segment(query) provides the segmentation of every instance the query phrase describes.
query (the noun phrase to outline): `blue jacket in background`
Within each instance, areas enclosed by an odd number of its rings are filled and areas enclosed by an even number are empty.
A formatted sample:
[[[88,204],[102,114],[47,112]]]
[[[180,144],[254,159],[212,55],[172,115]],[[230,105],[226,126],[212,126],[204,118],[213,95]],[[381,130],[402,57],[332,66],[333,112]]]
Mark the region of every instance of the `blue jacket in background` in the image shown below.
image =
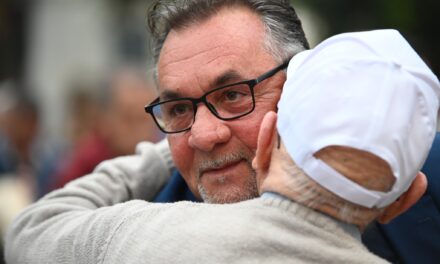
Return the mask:
[[[440,133],[437,133],[429,156],[422,169],[428,179],[428,187],[426,192],[418,202],[406,212],[395,219],[391,223],[384,225],[374,223],[368,228],[363,237],[364,244],[373,252],[385,258],[394,263],[440,263]]]

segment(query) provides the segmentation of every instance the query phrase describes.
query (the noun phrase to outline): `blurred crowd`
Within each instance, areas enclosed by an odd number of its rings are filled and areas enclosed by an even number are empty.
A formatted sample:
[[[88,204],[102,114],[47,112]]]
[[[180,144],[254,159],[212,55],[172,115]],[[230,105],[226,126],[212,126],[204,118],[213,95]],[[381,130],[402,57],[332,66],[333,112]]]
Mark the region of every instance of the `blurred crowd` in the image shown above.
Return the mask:
[[[5,230],[6,226],[23,207],[52,190],[63,186],[70,181],[74,179],[92,172],[96,165],[102,161],[116,156],[127,155],[134,153],[136,144],[140,141],[150,141],[157,142],[162,136],[154,124],[152,119],[144,113],[143,106],[151,102],[156,97],[156,92],[147,76],[142,70],[128,67],[115,71],[104,80],[77,80],[74,84],[69,103],[66,107],[68,111],[68,117],[65,122],[65,141],[56,145],[52,144],[42,136],[39,107],[28,93],[26,88],[18,82],[6,81],[0,84],[0,231]]]
[[[143,108],[156,97],[156,90],[148,70],[145,20],[145,11],[149,1],[137,0],[98,0],[94,1],[80,0],[53,1],[49,0],[1,0],[0,5],[0,238],[13,217],[24,207],[50,191],[63,186],[70,181],[91,172],[98,163],[112,157],[131,154],[135,151],[135,144],[142,140],[157,141],[163,137]],[[2,255],[2,239],[0,239],[0,251]],[[4,261],[1,255],[0,264]]]

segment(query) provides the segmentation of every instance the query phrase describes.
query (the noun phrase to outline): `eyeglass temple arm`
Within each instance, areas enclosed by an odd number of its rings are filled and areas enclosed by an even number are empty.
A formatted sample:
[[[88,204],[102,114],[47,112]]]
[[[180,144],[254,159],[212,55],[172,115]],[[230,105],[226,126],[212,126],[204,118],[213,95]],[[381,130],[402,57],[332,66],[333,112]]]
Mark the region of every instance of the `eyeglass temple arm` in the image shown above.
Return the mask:
[[[279,71],[283,69],[287,68],[287,67],[289,63],[290,59],[285,61],[282,64],[270,71],[260,76],[256,79],[255,80],[255,84],[257,84],[266,79],[272,76],[278,72]]]
[[[150,106],[159,102],[160,101],[160,97],[157,97],[156,99],[149,104],[144,106],[144,111],[147,113],[151,113],[151,111],[152,111]]]

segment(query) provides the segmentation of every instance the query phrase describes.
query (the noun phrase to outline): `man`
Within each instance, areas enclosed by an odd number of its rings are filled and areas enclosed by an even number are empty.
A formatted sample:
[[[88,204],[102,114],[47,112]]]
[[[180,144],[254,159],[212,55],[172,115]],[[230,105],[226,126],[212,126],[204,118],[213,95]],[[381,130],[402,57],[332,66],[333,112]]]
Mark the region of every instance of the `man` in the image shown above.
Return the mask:
[[[155,42],[154,55],[160,96],[155,102],[165,103],[171,99],[196,98],[203,96],[218,87],[256,78],[282,64],[298,52],[309,47],[299,20],[287,1],[241,1],[197,1],[157,1],[149,15],[150,26]],[[246,85],[253,90],[255,99],[255,109],[251,108],[237,114],[223,117],[214,115],[208,104],[199,104],[192,106],[190,101],[181,101],[192,115],[192,122],[179,133],[175,130],[167,131],[159,125],[164,132],[169,133],[168,140],[175,165],[196,197],[206,202],[217,203],[228,203],[250,199],[258,196],[255,179],[255,173],[251,167],[251,161],[255,154],[258,128],[263,116],[267,111],[275,109],[286,76],[278,67],[279,72],[257,84]],[[157,113],[164,105],[158,105],[149,108],[151,113]],[[165,106],[174,104],[177,102],[168,102]],[[217,96],[217,92],[206,97]]]
[[[288,77],[279,105],[278,139],[275,112],[269,112],[265,117],[260,128],[257,153],[252,165],[257,171],[258,190],[263,197],[238,203],[223,205],[196,203],[154,204],[139,200],[120,203],[141,196],[143,190],[156,187],[146,175],[125,172],[134,166],[128,166],[133,157],[126,157],[100,166],[96,172],[48,195],[19,216],[7,237],[6,256],[9,263],[191,263],[198,262],[221,263],[284,263],[288,261],[299,263],[385,263],[381,259],[369,253],[360,240],[360,231],[377,216],[387,221],[416,202],[426,189],[426,179],[421,175],[413,177],[423,164],[434,137],[440,96],[440,84],[437,79],[405,41],[395,30],[385,30],[339,35],[326,41],[310,52],[303,52],[294,58],[289,66]],[[218,114],[225,113],[229,106],[220,107],[221,99],[211,101]],[[150,160],[143,165],[158,167],[163,160]],[[389,55],[390,48],[398,48],[400,53]],[[143,147],[150,155],[153,145]],[[240,99],[245,100],[250,94],[242,93]],[[340,102],[340,108],[333,107],[335,102]],[[323,121],[313,125],[318,119]]]

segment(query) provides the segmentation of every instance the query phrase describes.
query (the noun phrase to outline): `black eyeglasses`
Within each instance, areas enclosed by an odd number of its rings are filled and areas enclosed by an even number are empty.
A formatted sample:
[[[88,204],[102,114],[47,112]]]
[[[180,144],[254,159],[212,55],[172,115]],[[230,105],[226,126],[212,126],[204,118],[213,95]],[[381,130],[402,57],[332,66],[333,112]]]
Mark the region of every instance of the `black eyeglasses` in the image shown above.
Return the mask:
[[[165,133],[177,133],[189,130],[194,123],[197,110],[198,103],[204,103],[214,116],[222,120],[233,120],[249,114],[253,111],[255,107],[254,88],[257,84],[274,75],[281,70],[287,68],[289,59],[282,64],[261,75],[255,79],[243,81],[219,87],[209,91],[199,98],[182,98],[167,100],[160,103],[160,98],[155,99],[151,104],[145,106],[145,111],[150,114],[161,131]]]

